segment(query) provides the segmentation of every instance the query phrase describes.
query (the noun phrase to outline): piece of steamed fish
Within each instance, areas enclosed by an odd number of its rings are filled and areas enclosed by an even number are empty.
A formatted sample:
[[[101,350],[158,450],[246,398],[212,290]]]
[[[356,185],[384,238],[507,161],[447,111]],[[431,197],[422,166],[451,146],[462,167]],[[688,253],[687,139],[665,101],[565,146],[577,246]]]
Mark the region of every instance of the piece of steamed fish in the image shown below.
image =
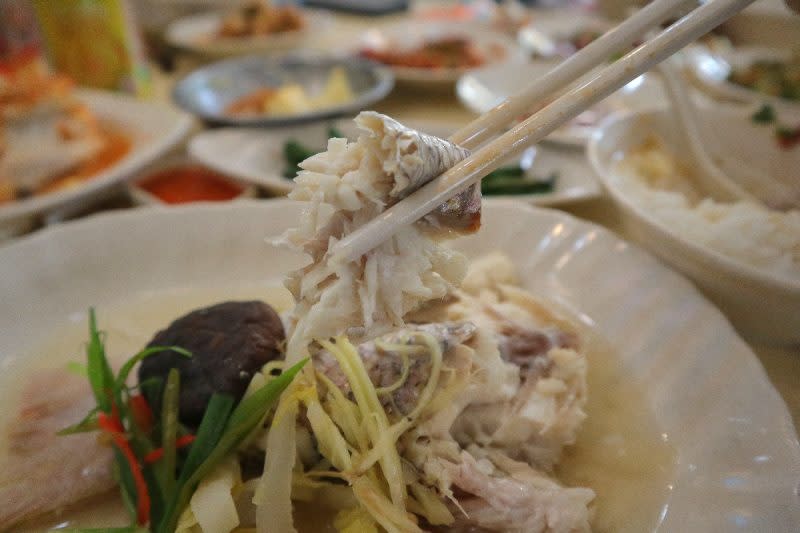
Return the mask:
[[[116,485],[112,476],[112,448],[101,442],[95,432],[63,436],[55,434],[60,430],[81,420],[96,404],[85,379],[58,370],[39,373],[24,389],[18,413],[11,421],[3,436],[3,445],[7,451],[0,475],[0,530],[6,530],[23,520],[39,515],[64,509],[85,499],[107,492]]]
[[[389,194],[389,205],[401,200],[470,155],[470,151],[446,140],[414,130],[387,116],[374,112],[362,112],[357,119],[358,125],[371,131],[381,139],[381,145],[389,151],[383,163],[384,171],[393,179],[394,184]],[[480,225],[481,201],[480,186],[473,185],[439,206],[435,211],[426,216],[423,220],[435,229],[461,233],[477,231]]]
[[[313,156],[303,162],[290,198],[308,203],[299,224],[282,238],[286,244],[311,256],[311,264],[288,275],[287,286],[298,302],[289,319],[288,361],[302,357],[312,340],[349,332],[357,343],[405,325],[403,317],[427,301],[444,297],[458,285],[465,272],[466,260],[462,255],[442,245],[441,240],[455,233],[477,230],[480,219],[480,194],[478,189],[469,190],[443,205],[419,223],[401,229],[391,238],[356,261],[339,265],[329,264],[325,259],[330,245],[372,220],[386,209],[467,156],[468,151],[442,139],[415,131],[386,116],[372,112],[361,112],[355,120],[362,132],[355,142],[339,139],[330,139],[327,151]]]

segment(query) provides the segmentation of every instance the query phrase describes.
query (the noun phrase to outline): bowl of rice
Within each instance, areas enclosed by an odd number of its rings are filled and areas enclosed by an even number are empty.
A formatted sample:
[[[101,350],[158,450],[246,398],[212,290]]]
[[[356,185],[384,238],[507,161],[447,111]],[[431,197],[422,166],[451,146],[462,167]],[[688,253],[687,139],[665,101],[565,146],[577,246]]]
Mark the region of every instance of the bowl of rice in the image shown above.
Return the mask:
[[[668,110],[649,110],[614,115],[608,118],[591,138],[588,148],[590,162],[621,213],[623,226],[632,239],[693,280],[724,312],[741,333],[753,340],[776,344],[800,344],[800,209],[776,210],[763,205],[743,202],[722,203],[706,196],[693,185],[691,160],[688,155],[686,139]],[[703,125],[712,157],[719,163],[734,154],[754,168],[797,189],[800,182],[788,182],[800,166],[800,147],[786,148],[777,143],[769,127],[750,121],[749,115],[741,109],[714,106],[703,109]]]

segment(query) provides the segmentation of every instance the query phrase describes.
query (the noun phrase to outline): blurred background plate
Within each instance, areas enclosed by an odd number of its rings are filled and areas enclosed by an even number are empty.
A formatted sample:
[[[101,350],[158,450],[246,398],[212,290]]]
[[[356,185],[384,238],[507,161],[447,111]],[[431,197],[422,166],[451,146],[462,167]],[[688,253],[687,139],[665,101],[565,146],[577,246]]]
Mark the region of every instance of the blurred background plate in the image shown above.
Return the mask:
[[[687,52],[689,72],[708,92],[715,96],[734,101],[743,102],[768,102],[775,106],[789,109],[800,110],[800,60],[794,59],[796,84],[798,97],[794,100],[766,94],[732,82],[728,78],[735,71],[747,68],[757,61],[778,61],[784,63],[790,62],[793,53],[788,49],[777,49],[749,46],[735,48],[727,51],[713,52],[704,47],[696,47]]]
[[[346,115],[365,108],[385,97],[393,88],[394,78],[389,69],[366,59],[351,57],[342,58],[313,55],[295,55],[276,58],[255,55],[221,61],[196,70],[179,82],[173,90],[173,98],[181,107],[210,123],[225,125],[248,126],[281,126],[324,119]],[[239,116],[226,113],[226,108],[239,98],[268,87],[279,87],[288,83],[299,84],[310,96],[320,92],[327,82],[333,70],[338,67],[343,70],[355,98],[346,102],[293,115],[255,115]]]
[[[545,75],[556,65],[556,61],[536,61],[523,64],[507,64],[488,67],[467,73],[458,80],[456,87],[456,93],[462,104],[475,113],[483,113],[491,109],[508,97],[517,93],[534,80]],[[608,98],[549,135],[547,141],[574,146],[584,146],[602,119],[615,111],[655,107],[664,102],[666,97],[657,76],[651,72],[634,80]]]
[[[556,56],[567,57],[590,42],[589,36],[595,38],[613,27],[614,23],[597,15],[577,10],[554,10],[534,13],[530,22],[519,30],[517,36],[518,43],[531,58],[550,58]],[[576,46],[576,38],[586,39],[582,46]]]
[[[122,158],[77,185],[38,196],[16,201],[0,206],[0,238],[11,236],[28,229],[37,216],[56,209],[76,209],[101,197],[142,168],[163,155],[178,144],[188,134],[193,122],[189,115],[167,104],[143,101],[130,96],[98,90],[81,89],[77,91],[77,97],[87,105],[103,126],[126,137],[130,142],[130,148]]]
[[[284,153],[287,142],[293,140],[301,142],[304,146],[320,151],[325,149],[331,126],[352,140],[359,134],[355,125],[351,120],[340,120],[326,125],[320,124],[265,131],[241,128],[225,128],[202,132],[191,139],[188,149],[193,158],[218,171],[261,186],[275,193],[282,194],[292,190],[294,183],[283,174],[288,166]],[[601,188],[583,153],[568,148],[540,145],[535,148],[535,154],[528,152],[533,161],[530,173],[540,178],[556,175],[552,191],[533,194],[514,195],[513,197],[536,205],[554,205],[596,197],[600,194]],[[445,137],[457,130],[455,126],[440,122],[410,121],[408,125],[430,134]],[[519,157],[506,160],[505,165],[519,164]]]
[[[332,17],[327,11],[303,9],[302,13],[306,22],[305,27],[299,30],[263,35],[239,37],[220,37],[216,35],[219,29],[225,13],[221,11],[204,13],[181,18],[169,24],[166,29],[164,35],[167,42],[177,48],[212,57],[221,57],[268,51],[286,51],[302,47],[307,39],[318,36],[330,29],[333,23]]]
[[[504,34],[476,24],[419,20],[412,22],[404,22],[373,28],[363,34],[357,52],[412,51],[427,43],[432,43],[449,38],[463,38],[473,45],[478,53],[483,56],[485,62],[482,66],[505,64],[512,62],[524,61],[524,55],[513,40]],[[426,67],[396,66],[392,65],[391,68],[399,82],[427,87],[438,86],[452,86],[461,75],[475,69],[462,67]]]

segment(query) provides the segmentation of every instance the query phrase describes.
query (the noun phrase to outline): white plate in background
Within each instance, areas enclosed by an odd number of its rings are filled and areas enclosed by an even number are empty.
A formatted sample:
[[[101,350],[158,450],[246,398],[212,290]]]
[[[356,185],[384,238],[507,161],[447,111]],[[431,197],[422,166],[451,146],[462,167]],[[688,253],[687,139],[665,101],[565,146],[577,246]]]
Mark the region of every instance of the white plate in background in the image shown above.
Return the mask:
[[[455,242],[470,258],[501,249],[517,264],[524,287],[577,315],[611,344],[611,355],[620,360],[625,377],[640,390],[658,428],[676,451],[676,464],[668,476],[669,490],[653,520],[661,533],[759,531],[780,533],[796,531],[800,516],[796,490],[800,474],[800,448],[788,410],[749,347],[738,337],[723,316],[689,282],[646,253],[622,241],[608,231],[556,211],[533,208],[518,202],[490,201],[485,204],[483,227],[478,234]],[[274,284],[289,270],[306,262],[297,254],[268,245],[265,240],[298,223],[301,206],[290,201],[267,201],[134,210],[100,215],[53,227],[0,249],[0,299],[14,313],[0,313],[0,366],[6,366],[76,317],[84,317],[88,306],[104,308],[159,291],[230,287],[232,283]],[[641,503],[637,500],[626,503],[633,510]]]
[[[165,31],[165,39],[172,46],[206,56],[221,57],[268,51],[286,51],[303,47],[307,40],[318,37],[320,33],[329,30],[333,22],[332,16],[327,11],[302,9],[307,24],[303,29],[272,34],[242,37],[217,37],[218,30],[225,15],[224,12],[210,12],[193,15],[181,18],[168,25]]]
[[[425,43],[448,37],[461,37],[469,39],[484,56],[486,60],[482,67],[468,68],[424,68],[404,67],[388,65],[394,73],[397,81],[422,86],[452,86],[464,73],[487,66],[512,63],[524,61],[525,57],[518,45],[504,34],[475,24],[465,23],[426,21],[420,20],[375,27],[362,35],[357,53],[365,49],[382,50],[410,50],[418,47]]]
[[[283,150],[287,141],[294,138],[308,148],[315,147],[321,151],[326,148],[329,126],[334,126],[351,140],[357,137],[357,129],[351,120],[342,120],[327,124],[320,124],[272,130],[260,130],[240,128],[226,128],[203,131],[190,140],[188,150],[192,157],[215,170],[258,185],[278,194],[285,194],[293,188],[293,182],[282,175],[286,166]],[[538,145],[532,172],[536,177],[545,178],[555,171],[558,175],[553,192],[513,196],[517,199],[544,206],[583,200],[598,196],[601,192],[601,188],[587,160],[583,151],[562,147]],[[445,137],[457,129],[442,123],[424,122],[413,122],[408,125],[429,134]],[[515,164],[518,160],[511,159],[506,164]]]
[[[36,216],[61,207],[73,209],[101,195],[128,178],[178,144],[188,133],[193,123],[191,116],[170,105],[139,100],[131,96],[99,90],[80,89],[75,95],[87,105],[101,123],[129,137],[131,141],[131,148],[120,160],[84,181],[80,185],[17,201],[0,206],[0,235],[14,232],[15,228],[22,228]]]

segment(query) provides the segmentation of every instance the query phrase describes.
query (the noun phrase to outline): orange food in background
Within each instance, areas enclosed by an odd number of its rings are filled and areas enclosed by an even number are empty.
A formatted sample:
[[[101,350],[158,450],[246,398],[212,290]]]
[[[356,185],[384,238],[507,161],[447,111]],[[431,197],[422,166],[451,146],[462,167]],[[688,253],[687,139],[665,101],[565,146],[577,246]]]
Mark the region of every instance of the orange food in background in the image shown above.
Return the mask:
[[[201,201],[224,201],[233,199],[243,192],[243,188],[232,182],[223,175],[199,165],[187,165],[170,168],[153,174],[138,184],[139,187],[168,204],[176,204]]]
[[[73,170],[61,176],[46,184],[35,192],[36,195],[49,193],[79,185],[89,180],[97,174],[113,165],[127,155],[131,148],[132,142],[129,136],[121,132],[101,126],[100,128],[105,140],[104,147],[92,158],[81,163]]]

